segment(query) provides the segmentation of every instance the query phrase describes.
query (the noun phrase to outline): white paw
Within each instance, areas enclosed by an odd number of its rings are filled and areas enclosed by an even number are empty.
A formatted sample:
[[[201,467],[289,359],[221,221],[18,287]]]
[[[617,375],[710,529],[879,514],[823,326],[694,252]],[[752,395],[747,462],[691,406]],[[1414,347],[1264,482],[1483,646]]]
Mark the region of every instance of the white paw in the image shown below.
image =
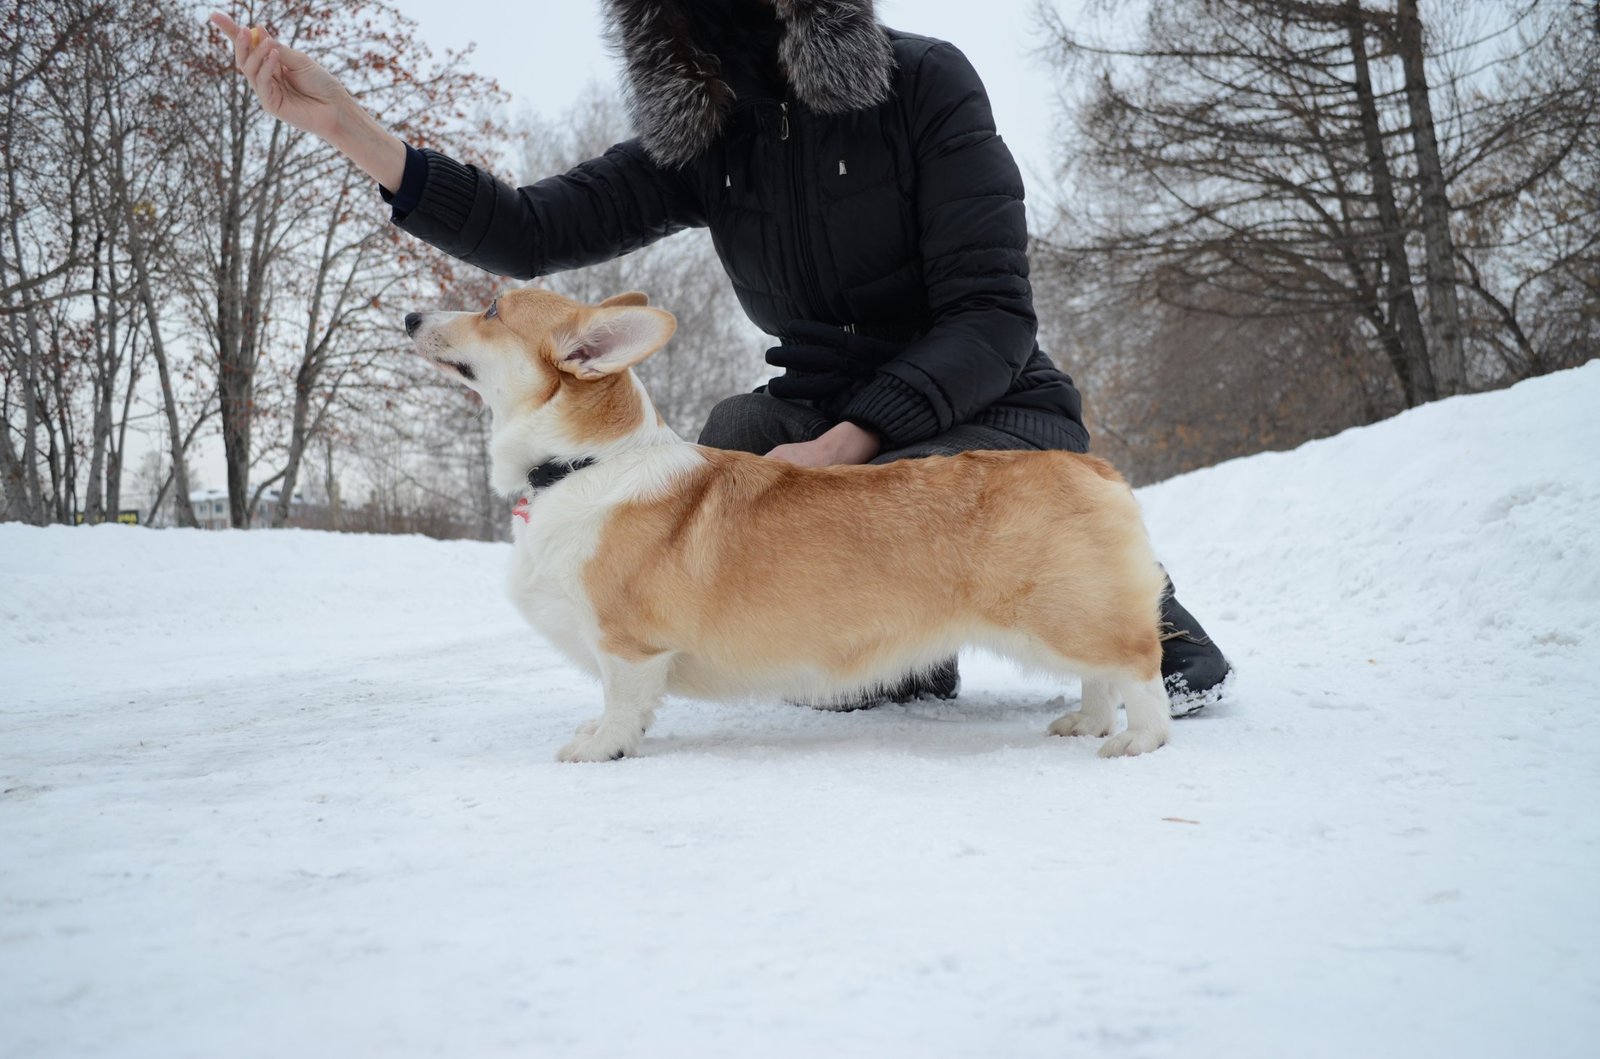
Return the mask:
[[[1048,729],[1049,734],[1059,736],[1077,736],[1102,737],[1110,734],[1115,724],[1115,715],[1104,719],[1087,714],[1080,710],[1067,713],[1052,722]]]
[[[588,735],[582,735],[565,745],[557,754],[557,760],[564,762],[602,762],[620,759],[635,751],[639,742],[639,733],[634,733],[631,738],[620,738],[605,730],[598,730]]]
[[[581,723],[575,730],[575,735],[579,737],[587,737],[595,735],[599,730],[601,723],[600,718]],[[646,734],[654,721],[654,711],[648,711],[641,719],[640,735]]]
[[[1133,756],[1153,751],[1166,743],[1168,733],[1164,730],[1143,728],[1126,730],[1108,739],[1100,748],[1098,752],[1100,757]]]

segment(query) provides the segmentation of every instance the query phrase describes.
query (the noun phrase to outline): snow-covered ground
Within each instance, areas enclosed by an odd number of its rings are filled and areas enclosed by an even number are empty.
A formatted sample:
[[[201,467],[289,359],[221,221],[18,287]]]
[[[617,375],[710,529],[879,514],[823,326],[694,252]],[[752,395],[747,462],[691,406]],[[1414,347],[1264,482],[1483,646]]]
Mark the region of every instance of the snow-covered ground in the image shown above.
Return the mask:
[[[1140,759],[1099,761],[1094,742],[1045,738],[1057,686],[969,656],[959,702],[833,715],[790,706],[668,705],[640,758],[599,766],[556,765],[552,754],[597,707],[597,691],[527,632],[501,594],[504,546],[332,535],[0,527],[0,1056],[129,1056],[1591,1056],[1600,1041],[1600,362],[1498,393],[1448,401],[1290,452],[1237,461],[1142,491],[1151,526],[1182,593],[1241,667],[1235,700],[1177,727],[1172,745]]]

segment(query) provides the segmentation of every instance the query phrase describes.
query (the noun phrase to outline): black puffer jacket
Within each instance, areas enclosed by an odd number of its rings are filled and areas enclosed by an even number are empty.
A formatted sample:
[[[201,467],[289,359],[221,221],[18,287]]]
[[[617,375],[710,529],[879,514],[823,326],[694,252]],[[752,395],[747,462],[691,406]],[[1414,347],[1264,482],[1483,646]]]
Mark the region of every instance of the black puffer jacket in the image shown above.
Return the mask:
[[[882,28],[864,0],[777,0],[778,20],[750,0],[659,0],[650,4],[612,0],[613,30],[631,67],[634,116],[641,135],[566,173],[520,189],[429,150],[415,207],[396,219],[403,229],[470,263],[505,276],[531,278],[611,259],[687,227],[706,226],[747,315],[763,330],[780,336],[790,320],[815,320],[910,343],[844,404],[841,417],[873,428],[890,448],[911,444],[968,421],[1005,429],[1045,448],[1087,449],[1080,399],[1070,379],[1039,350],[1028,276],[1023,185],[1011,155],[996,132],[984,88],[965,56],[948,43]],[[718,8],[733,8],[734,20],[706,20]]]

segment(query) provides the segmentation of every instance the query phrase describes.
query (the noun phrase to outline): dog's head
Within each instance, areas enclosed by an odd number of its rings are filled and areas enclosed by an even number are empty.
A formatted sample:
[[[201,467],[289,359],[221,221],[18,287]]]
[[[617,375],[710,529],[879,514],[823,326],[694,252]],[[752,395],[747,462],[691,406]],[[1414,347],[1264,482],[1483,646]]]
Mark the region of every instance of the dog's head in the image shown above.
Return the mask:
[[[519,492],[530,469],[545,460],[599,455],[641,432],[660,429],[654,409],[630,368],[662,347],[676,330],[675,317],[649,305],[646,295],[636,292],[620,294],[591,307],[550,291],[529,288],[505,292],[482,312],[432,312],[407,314],[404,325],[419,355],[483,397],[492,414],[492,482],[503,493]]]

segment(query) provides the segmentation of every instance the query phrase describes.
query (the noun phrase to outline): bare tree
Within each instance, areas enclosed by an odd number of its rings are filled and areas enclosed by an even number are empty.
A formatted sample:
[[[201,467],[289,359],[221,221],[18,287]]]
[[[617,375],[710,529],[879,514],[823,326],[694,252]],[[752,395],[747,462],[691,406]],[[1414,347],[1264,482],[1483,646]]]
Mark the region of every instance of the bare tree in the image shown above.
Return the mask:
[[[307,446],[325,431],[351,386],[365,386],[388,376],[397,352],[404,347],[392,294],[436,289],[451,273],[391,226],[373,198],[374,189],[353,166],[343,165],[329,186],[327,207],[317,220],[322,238],[305,259],[298,299],[306,314],[293,371],[293,402],[281,488],[272,524],[285,525]],[[458,68],[455,57],[443,67],[431,66],[426,48],[414,42],[411,24],[400,19],[380,43],[395,49],[365,71],[358,65],[345,74],[345,81],[369,109],[383,113],[401,135],[416,143],[449,146],[454,140],[496,143],[506,135],[491,116],[498,94],[491,82]],[[462,105],[472,99],[478,118],[465,119]]]
[[[1038,243],[1040,284],[1055,290],[1062,304],[1045,307],[1067,336],[1123,337],[1092,322],[1098,316],[1135,313],[1155,318],[1157,342],[1091,350],[1095,361],[1152,380],[1182,377],[1198,356],[1181,337],[1215,332],[1204,318],[1228,320],[1237,358],[1256,364],[1294,332],[1307,344],[1293,359],[1326,358],[1335,371],[1312,375],[1341,386],[1320,398],[1329,413],[1302,407],[1306,422],[1327,430],[1460,390],[1501,384],[1544,362],[1526,332],[1527,306],[1504,292],[1583,287],[1577,263],[1593,253],[1594,213],[1578,189],[1594,187],[1593,116],[1597,99],[1593,19],[1565,0],[1456,5],[1350,0],[1177,0],[1151,7],[1140,34],[1132,43],[1093,42],[1041,5],[1049,56],[1060,74],[1074,129],[1063,210]],[[1187,400],[1232,409],[1236,420],[1167,402],[1182,420],[1249,421],[1262,410],[1239,405],[1240,390],[1189,389]],[[1531,234],[1540,222],[1570,238],[1533,261]],[[1238,445],[1273,443],[1264,430],[1232,432]],[[1261,401],[1283,401],[1249,385]]]
[[[182,104],[182,86],[169,81],[167,71],[183,69],[192,59],[183,41],[193,34],[192,20],[183,7],[169,3],[153,3],[126,16],[96,24],[86,42],[91,78],[103,101],[105,126],[85,132],[99,139],[105,160],[106,213],[119,234],[118,249],[124,253],[139,322],[157,373],[161,419],[165,427],[174,517],[179,526],[195,526],[187,464],[188,447],[208,417],[210,390],[186,409],[179,392],[170,340],[174,301],[169,292],[188,264],[194,213],[186,208],[186,187],[176,165],[192,116]],[[123,72],[130,68],[145,72],[131,79]]]
[[[83,282],[82,271],[94,254],[90,247],[91,224],[83,192],[95,164],[64,135],[65,121],[77,103],[71,90],[83,80],[75,76],[69,50],[96,9],[56,2],[26,13],[18,6],[4,14],[0,44],[0,81],[8,86],[6,107],[0,118],[0,165],[3,196],[0,202],[0,409],[4,411],[4,429],[0,431],[0,492],[3,496],[3,517],[39,523],[70,520],[76,512],[73,402],[82,368],[69,350],[52,343],[75,334],[61,306]]]
[[[214,414],[221,420],[234,525],[247,525],[268,486],[285,483],[275,517],[282,524],[306,448],[325,429],[340,392],[388,373],[379,360],[398,343],[385,296],[414,277],[437,286],[434,267],[391,230],[375,195],[332,150],[263,116],[194,5],[184,0],[117,6],[91,0],[42,0],[0,18],[0,82],[10,87],[0,129],[0,405],[6,414],[0,454],[4,517],[36,521],[98,520],[117,507],[129,428],[154,403],[172,477],[159,496],[171,495],[179,523],[192,524],[186,454]],[[338,6],[309,0],[271,0],[254,13],[324,56],[360,96],[420,142],[440,142],[452,130],[493,137],[494,130],[464,118],[464,102],[493,98],[492,84],[460,70],[459,54],[434,63],[406,21],[379,0]],[[253,444],[264,422],[270,445]]]
[[[1448,395],[1464,391],[1468,383],[1457,287],[1455,249],[1450,223],[1450,197],[1441,159],[1428,79],[1424,31],[1416,0],[1398,0],[1389,33],[1402,65],[1416,169],[1430,319],[1438,349],[1434,357],[1435,375],[1440,394]]]
[[[331,146],[262,113],[247,82],[233,71],[228,51],[210,29],[194,42],[198,133],[189,140],[189,171],[208,176],[197,187],[193,205],[212,222],[197,229],[204,242],[205,282],[191,288],[191,300],[215,358],[232,524],[247,527],[265,490],[281,483],[277,521],[283,521],[306,448],[321,428],[333,394],[375,361],[385,346],[371,341],[386,293],[416,264],[397,249],[376,202],[355,204],[360,195],[375,196]],[[438,140],[468,100],[492,92],[492,84],[461,70],[459,54],[436,64],[414,33],[414,25],[380,0],[334,5],[312,0],[268,0],[250,7],[248,20],[266,26],[277,38],[319,57],[366,106],[379,110],[405,134]],[[274,470],[252,480],[252,467],[267,462],[252,440],[259,423],[278,414],[281,403],[264,399],[263,365],[272,371],[275,350],[290,341],[296,350],[287,428]]]
[[[1501,72],[1493,84],[1474,93],[1469,100],[1492,135],[1481,136],[1494,150],[1483,149],[1484,163],[1472,166],[1457,205],[1459,236],[1454,247],[1466,298],[1462,321],[1469,340],[1486,353],[1490,372],[1510,381],[1583,363],[1600,353],[1600,119],[1600,8],[1580,0],[1555,5],[1550,22],[1522,27],[1522,38],[1532,46],[1526,63]]]

